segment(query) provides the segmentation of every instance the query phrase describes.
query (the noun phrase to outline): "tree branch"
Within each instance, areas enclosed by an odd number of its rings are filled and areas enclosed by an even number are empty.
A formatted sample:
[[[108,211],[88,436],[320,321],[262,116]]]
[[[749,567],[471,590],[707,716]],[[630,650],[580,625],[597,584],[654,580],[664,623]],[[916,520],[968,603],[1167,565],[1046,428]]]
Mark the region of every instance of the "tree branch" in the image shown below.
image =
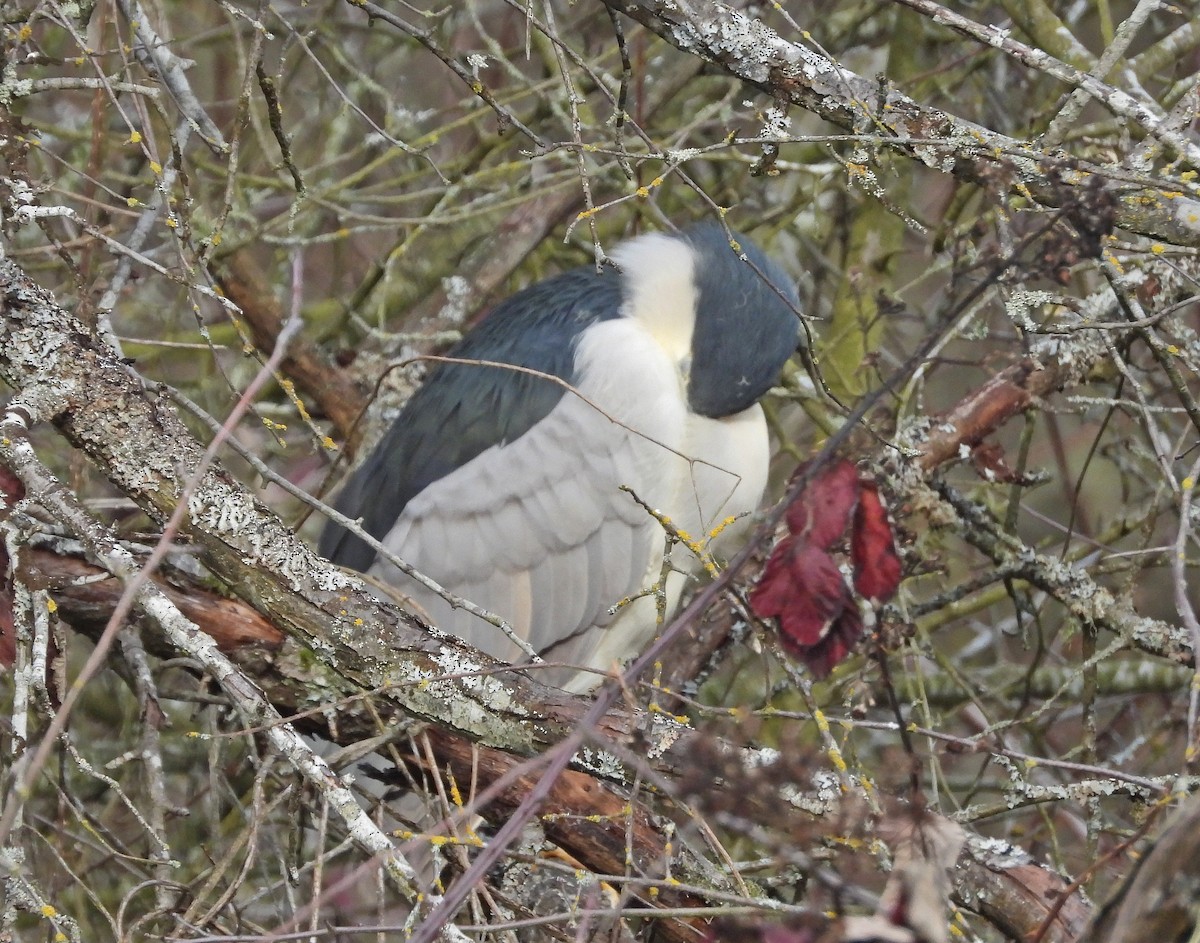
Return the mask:
[[[601,0],[605,5],[637,21],[681,51],[715,64],[778,100],[801,106],[849,133],[878,133],[878,143],[931,167],[976,182],[995,181],[998,171],[1008,179],[1013,189],[1049,207],[1063,206],[1073,192],[1101,175],[1109,178],[1115,201],[1115,222],[1121,228],[1179,245],[1200,246],[1200,199],[1182,176],[1158,182],[1139,176],[1115,177],[1113,171],[1057,152],[1041,152],[1034,143],[1013,138],[912,100],[885,79],[868,80],[831,59],[809,42],[785,39],[762,22],[717,1],[700,3],[695,0]],[[1096,95],[1101,91],[1091,77],[1061,63],[1061,77]],[[1118,112],[1136,120],[1144,130],[1159,129],[1157,121],[1134,102]],[[1187,145],[1186,137],[1162,128],[1174,144]],[[1013,44],[999,31],[994,31],[996,44]],[[1109,104],[1126,104],[1126,97],[1107,95]],[[1188,145],[1182,153],[1193,154],[1197,148]]]

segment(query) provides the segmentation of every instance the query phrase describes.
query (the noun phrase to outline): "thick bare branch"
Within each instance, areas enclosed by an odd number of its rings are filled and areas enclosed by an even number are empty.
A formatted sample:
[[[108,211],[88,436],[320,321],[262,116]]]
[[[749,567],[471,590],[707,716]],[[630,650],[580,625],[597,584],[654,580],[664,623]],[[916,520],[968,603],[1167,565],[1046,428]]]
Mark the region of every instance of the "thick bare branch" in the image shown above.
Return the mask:
[[[409,715],[437,721],[480,742],[528,756],[559,741],[579,714],[569,699],[515,672],[496,672],[497,665],[450,637],[424,631],[412,617],[377,601],[357,580],[324,562],[240,484],[220,468],[207,468],[191,494],[183,532],[198,544],[209,567],[272,622],[314,650],[337,675],[366,689],[390,688],[388,698]],[[203,451],[162,397],[156,395],[9,260],[0,261],[0,288],[4,302],[0,355],[0,377],[20,392],[11,407],[23,410],[33,422],[51,421],[104,472],[112,482],[158,521],[170,515]],[[554,707],[541,717],[523,706],[541,702]]]
[[[366,398],[346,372],[335,367],[323,352],[304,336],[292,338],[280,369],[314,399],[329,418],[340,438],[351,439],[351,448],[362,434],[360,419],[366,405]],[[220,262],[220,284],[225,293],[242,310],[258,348],[268,353],[274,349],[284,320],[282,308],[248,252],[238,252]]]

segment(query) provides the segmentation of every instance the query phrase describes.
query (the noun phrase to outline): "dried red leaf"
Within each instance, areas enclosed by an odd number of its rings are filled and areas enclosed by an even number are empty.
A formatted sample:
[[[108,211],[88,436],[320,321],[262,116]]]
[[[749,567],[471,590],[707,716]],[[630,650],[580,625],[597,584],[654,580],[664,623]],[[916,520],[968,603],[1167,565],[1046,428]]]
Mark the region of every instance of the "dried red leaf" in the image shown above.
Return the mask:
[[[9,508],[24,497],[25,493],[24,484],[11,470],[4,466],[0,466],[0,496],[3,500],[6,507],[0,510],[0,514],[6,515]]]
[[[829,554],[797,537],[788,537],[777,546],[768,561],[762,577],[751,596],[751,606],[759,617],[775,617],[779,620],[782,640],[785,646],[803,648],[817,644],[845,606],[851,595],[835,562]]]
[[[891,525],[875,482],[861,479],[859,500],[855,512],[851,536],[851,557],[854,568],[854,587],[860,595],[876,604],[891,598],[898,588],[901,576],[901,563],[896,549]]]
[[[849,653],[863,633],[863,624],[857,601],[830,551],[844,538],[849,528],[855,592],[875,603],[891,597],[898,587],[901,569],[890,524],[874,482],[861,478],[851,462],[839,461],[819,470],[787,509],[788,534],[774,549],[750,598],[751,608],[758,617],[778,619],[780,642],[786,651],[809,667],[817,677],[825,677]]]
[[[11,668],[15,661],[15,633],[13,609],[14,599],[11,583],[8,577],[9,561],[6,547],[0,541],[0,667]],[[0,517],[7,516],[13,505],[25,496],[24,484],[6,467],[0,465]]]
[[[805,537],[810,544],[828,550],[843,536],[858,499],[859,485],[857,471],[851,463],[843,460],[833,463],[819,471],[790,505],[787,512],[788,527],[792,534]],[[803,474],[806,466],[799,471]]]
[[[13,609],[14,601],[12,592],[6,585],[0,588],[0,668],[11,669],[15,662],[16,642]]]
[[[823,549],[809,543],[802,537],[793,535],[786,538],[775,548],[750,599],[752,609],[760,618],[775,617],[779,624],[780,641],[784,649],[806,665],[819,677],[825,677],[839,661],[843,659],[862,633],[862,623],[854,600],[835,560]]]
[[[1007,464],[1003,448],[999,445],[994,443],[983,443],[971,448],[970,459],[972,465],[980,476],[989,481],[1009,483],[1023,483],[1025,478]]]
[[[799,656],[819,680],[827,677],[837,665],[849,655],[862,636],[864,628],[861,615],[855,602],[851,599],[840,615],[831,625],[820,643],[811,647]]]

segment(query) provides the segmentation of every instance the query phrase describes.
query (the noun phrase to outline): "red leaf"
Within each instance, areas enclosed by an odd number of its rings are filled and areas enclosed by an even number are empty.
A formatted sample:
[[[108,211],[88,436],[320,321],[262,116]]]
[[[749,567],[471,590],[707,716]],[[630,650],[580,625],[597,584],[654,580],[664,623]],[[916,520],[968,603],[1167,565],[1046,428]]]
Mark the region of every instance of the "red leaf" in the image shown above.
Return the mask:
[[[852,527],[851,540],[851,557],[854,568],[854,587],[859,594],[875,604],[893,597],[898,587],[901,575],[901,564],[895,545],[892,530],[875,482],[863,479],[860,483],[861,489]]]
[[[842,460],[820,470],[788,508],[787,521],[790,533],[805,537],[809,543],[822,549],[830,549],[845,533],[850,515],[858,501],[859,481],[855,467],[849,462]],[[809,466],[802,466],[801,474]]]
[[[851,652],[863,633],[863,623],[857,606],[851,601],[832,625],[821,642],[798,655],[818,679],[826,678],[837,665]]]
[[[8,579],[9,559],[5,545],[0,541],[0,668],[11,668],[15,661],[15,633],[13,608],[14,598],[11,585]],[[0,517],[7,516],[14,504],[25,496],[24,484],[7,467],[0,466]]]
[[[807,543],[800,536],[788,536],[775,548],[750,599],[752,610],[761,618],[774,617],[778,619],[781,644],[788,652],[808,666],[819,677],[825,677],[846,655],[862,633],[862,624],[856,605],[835,561],[825,550]]]
[[[13,606],[14,602],[11,591],[6,585],[0,588],[0,668],[11,669],[15,662],[15,632]]]
[[[813,646],[822,638],[832,622],[841,612],[849,598],[849,592],[835,562],[826,552],[795,537],[787,537],[777,546],[768,561],[762,577],[751,596],[751,607],[759,617],[773,616],[779,619],[782,639],[786,648]]]
[[[761,618],[777,618],[781,645],[789,654],[806,664],[817,677],[825,677],[848,654],[864,632],[859,606],[830,551],[842,540],[849,526],[855,592],[875,603],[893,596],[898,586],[902,570],[888,519],[874,482],[860,478],[853,464],[842,459],[819,470],[787,509],[788,536],[782,539],[770,556],[750,600],[752,611]]]

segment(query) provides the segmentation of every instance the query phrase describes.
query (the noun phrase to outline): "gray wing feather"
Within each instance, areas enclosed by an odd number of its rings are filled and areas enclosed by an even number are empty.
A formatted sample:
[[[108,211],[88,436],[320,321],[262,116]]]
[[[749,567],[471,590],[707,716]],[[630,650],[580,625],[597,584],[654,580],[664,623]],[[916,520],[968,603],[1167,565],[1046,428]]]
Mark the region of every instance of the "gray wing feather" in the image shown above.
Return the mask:
[[[375,449],[344,486],[336,506],[349,517],[360,519],[367,532],[380,539],[393,527],[402,508],[426,488],[493,446],[516,440],[545,418],[564,395],[561,384],[531,373],[463,363],[437,365]],[[566,380],[575,379],[574,340],[597,322],[620,317],[622,295],[620,276],[614,271],[584,268],[567,272],[532,286],[503,301],[449,353],[453,358],[513,364]],[[321,536],[320,551],[335,562],[354,569],[368,570],[376,553],[363,541],[331,521]]]
[[[661,547],[662,529],[619,486],[627,483],[652,505],[669,504],[681,462],[673,452],[682,433],[684,408],[678,374],[658,349],[647,344],[639,354],[635,329],[626,322],[606,322],[608,349],[622,351],[622,368],[597,371],[604,385],[580,381],[580,392],[620,419],[614,423],[577,395],[567,394],[546,418],[515,441],[489,448],[411,500],[383,542],[395,554],[448,589],[505,618],[536,650],[549,652],[556,644],[611,622],[606,610],[621,598],[639,590],[653,554]],[[407,579],[382,560],[370,572],[416,597],[440,628],[451,631],[498,657],[515,660],[517,654],[496,628],[460,609],[456,610]],[[644,434],[632,432],[623,424],[640,426]]]

